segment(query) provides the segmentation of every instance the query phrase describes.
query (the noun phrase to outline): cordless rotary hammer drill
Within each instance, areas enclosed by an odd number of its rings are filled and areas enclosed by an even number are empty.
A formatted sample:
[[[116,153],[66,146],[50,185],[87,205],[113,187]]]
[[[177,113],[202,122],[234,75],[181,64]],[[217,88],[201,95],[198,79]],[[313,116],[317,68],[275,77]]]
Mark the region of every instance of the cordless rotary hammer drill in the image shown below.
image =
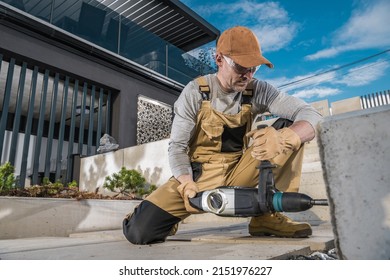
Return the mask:
[[[258,216],[265,213],[282,212],[298,212],[307,210],[316,205],[328,206],[328,201],[325,199],[314,199],[305,194],[292,192],[281,192],[275,187],[274,178],[272,170],[275,166],[266,160],[260,162],[259,168],[259,179],[258,188],[253,188],[234,186],[222,186],[215,189],[198,193],[195,197],[189,199],[191,206],[202,211],[213,213],[220,216],[237,217],[245,217]]]

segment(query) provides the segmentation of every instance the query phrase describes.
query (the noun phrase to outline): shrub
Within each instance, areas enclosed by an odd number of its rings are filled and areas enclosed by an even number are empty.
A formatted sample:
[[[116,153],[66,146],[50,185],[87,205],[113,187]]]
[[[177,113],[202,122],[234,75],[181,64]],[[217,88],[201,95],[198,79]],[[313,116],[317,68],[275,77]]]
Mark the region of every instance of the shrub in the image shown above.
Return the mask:
[[[46,177],[45,176],[42,180],[42,185],[34,185],[26,188],[26,190],[30,193],[32,197],[55,197],[62,193],[67,191],[64,186],[60,181],[53,183]]]
[[[117,195],[129,196],[133,198],[142,198],[149,194],[156,189],[156,185],[151,185],[146,182],[146,180],[138,171],[126,169],[125,167],[122,167],[120,171],[111,175],[106,177],[103,186],[103,188],[107,189],[113,192],[117,193]]]
[[[72,182],[68,183],[68,188],[71,190],[77,191],[78,189],[78,185],[77,181],[73,180]]]
[[[38,197],[66,198],[87,199],[138,199],[143,198],[156,189],[156,186],[147,183],[144,177],[136,170],[127,170],[124,166],[119,172],[106,177],[103,187],[118,194],[113,197],[103,195],[96,192],[87,192],[79,191],[78,184],[75,180],[65,185],[60,181],[52,182],[47,177],[43,177],[41,185],[34,185],[24,188],[17,188],[17,181],[14,174],[14,167],[8,162],[0,166],[0,195],[3,196]]]
[[[6,191],[10,191],[12,189],[16,187],[16,181],[14,173],[14,167],[8,162],[6,162],[6,163],[0,166],[0,192]]]

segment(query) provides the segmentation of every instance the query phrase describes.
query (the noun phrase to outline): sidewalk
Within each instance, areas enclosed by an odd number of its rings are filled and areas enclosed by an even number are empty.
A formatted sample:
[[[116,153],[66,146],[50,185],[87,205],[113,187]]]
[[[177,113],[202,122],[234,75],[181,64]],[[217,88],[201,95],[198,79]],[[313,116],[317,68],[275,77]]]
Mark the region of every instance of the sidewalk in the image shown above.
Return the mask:
[[[313,235],[309,238],[301,238],[297,239],[268,237],[251,237],[248,233],[247,226],[248,222],[244,219],[238,219],[234,222],[228,220],[224,222],[193,222],[180,225],[177,234],[168,238],[166,242],[152,245],[133,245],[124,238],[121,230],[71,234],[69,237],[47,237],[27,238],[11,240],[0,240],[0,260],[47,260],[51,259],[62,260],[122,260],[126,259],[147,260],[157,260],[161,259],[168,260],[244,260],[287,259],[292,256],[307,255],[314,251],[327,250],[333,248],[334,239],[331,225],[327,223],[313,226]]]

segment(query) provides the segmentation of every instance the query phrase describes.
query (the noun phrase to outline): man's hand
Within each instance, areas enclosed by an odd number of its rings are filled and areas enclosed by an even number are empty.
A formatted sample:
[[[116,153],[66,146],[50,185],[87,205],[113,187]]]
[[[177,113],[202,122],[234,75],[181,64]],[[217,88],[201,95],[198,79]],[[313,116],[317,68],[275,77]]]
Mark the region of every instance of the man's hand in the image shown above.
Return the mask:
[[[256,129],[248,132],[246,136],[253,138],[253,149],[251,154],[255,159],[260,160],[268,160],[272,159],[281,153],[285,153],[290,150],[295,150],[299,148],[301,144],[300,137],[291,129],[287,127],[277,130],[271,126],[263,129],[258,130]]]
[[[192,207],[189,202],[189,198],[194,198],[199,191],[199,190],[195,182],[191,180],[189,180],[185,182],[180,184],[177,188],[184,201],[185,207],[188,212],[193,213],[199,213],[200,211]]]

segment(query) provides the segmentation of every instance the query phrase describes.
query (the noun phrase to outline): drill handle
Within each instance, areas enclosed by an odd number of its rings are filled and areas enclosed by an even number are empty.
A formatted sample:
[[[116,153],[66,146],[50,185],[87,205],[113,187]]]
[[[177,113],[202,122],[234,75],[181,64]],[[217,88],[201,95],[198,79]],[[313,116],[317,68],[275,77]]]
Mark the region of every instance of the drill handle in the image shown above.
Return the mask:
[[[258,195],[259,199],[260,209],[262,213],[270,212],[271,209],[269,200],[268,198],[270,194],[276,191],[272,169],[275,167],[269,160],[262,160],[258,166],[259,172]],[[267,127],[267,125],[258,125],[256,129],[262,129]]]

